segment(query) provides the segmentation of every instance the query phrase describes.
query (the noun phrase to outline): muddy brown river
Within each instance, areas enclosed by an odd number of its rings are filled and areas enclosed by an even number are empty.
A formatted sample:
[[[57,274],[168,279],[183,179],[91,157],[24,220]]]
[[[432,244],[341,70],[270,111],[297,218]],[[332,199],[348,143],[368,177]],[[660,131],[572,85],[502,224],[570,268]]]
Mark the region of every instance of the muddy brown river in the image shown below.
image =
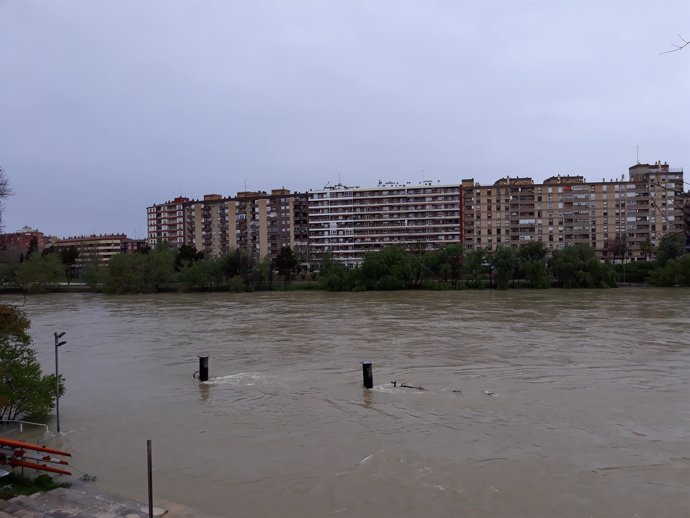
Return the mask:
[[[597,291],[485,291],[336,294],[321,293],[187,294],[112,296],[82,294],[31,296],[25,300],[36,348],[46,371],[54,370],[53,332],[65,330],[68,343],[60,351],[60,366],[68,389],[60,404],[62,436],[49,442],[72,451],[75,468],[99,478],[93,483],[109,493],[146,500],[146,439],[153,440],[155,497],[192,507],[200,516],[279,517],[688,517],[690,511],[690,290],[628,288]],[[203,385],[193,378],[200,354],[210,356],[210,382]],[[374,363],[374,389],[362,388],[361,360]],[[427,389],[393,388],[392,380]]]

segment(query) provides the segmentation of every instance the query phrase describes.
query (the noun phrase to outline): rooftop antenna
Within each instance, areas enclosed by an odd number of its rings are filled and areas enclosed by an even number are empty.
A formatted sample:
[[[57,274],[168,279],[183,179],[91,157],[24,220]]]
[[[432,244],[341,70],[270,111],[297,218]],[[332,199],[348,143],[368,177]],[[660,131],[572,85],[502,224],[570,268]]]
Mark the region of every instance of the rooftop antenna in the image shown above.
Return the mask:
[[[422,183],[424,183],[425,179],[424,171],[425,170],[421,169],[421,175]]]
[[[342,184],[341,181],[341,176],[339,172],[338,177],[338,183],[341,184]]]
[[[244,190],[246,193],[247,189],[247,181],[245,177],[244,182]]]
[[[639,159],[639,145],[637,145],[636,148],[636,160],[637,164],[640,164]]]

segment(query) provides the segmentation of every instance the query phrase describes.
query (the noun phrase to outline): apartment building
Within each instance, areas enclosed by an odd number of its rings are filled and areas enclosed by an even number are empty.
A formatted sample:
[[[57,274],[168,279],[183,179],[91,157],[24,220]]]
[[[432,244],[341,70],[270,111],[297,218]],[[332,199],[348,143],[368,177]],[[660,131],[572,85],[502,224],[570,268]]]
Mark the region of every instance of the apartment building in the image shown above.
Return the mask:
[[[242,249],[257,260],[267,256],[276,257],[283,246],[289,246],[298,254],[306,253],[308,232],[307,207],[307,198],[305,194],[293,193],[286,189],[273,189],[270,194],[263,191],[237,193],[236,197],[225,197],[219,194],[207,194],[200,200],[181,198],[147,208],[149,223],[148,241],[152,246],[164,240],[176,247],[187,244],[211,256],[219,256],[233,249]]]
[[[190,200],[185,197],[178,197],[161,204],[157,204],[147,207],[147,242],[149,246],[154,247],[158,244],[163,242],[167,242],[174,247],[178,247],[185,243],[187,237],[184,232],[185,226],[184,207]]]
[[[6,259],[12,261],[18,261],[25,257],[34,242],[37,251],[41,251],[51,245],[54,239],[35,229],[28,227],[24,227],[18,231],[11,233],[0,234],[0,253],[3,253]]]
[[[654,164],[637,164],[629,168],[629,179],[588,182],[581,176],[556,176],[545,180],[543,184],[535,184],[531,178],[502,178],[490,186],[481,186],[470,179],[462,181],[463,215],[462,236],[466,248],[484,247],[490,251],[506,245],[519,246],[534,241],[542,241],[549,250],[560,249],[570,244],[584,243],[593,246],[599,257],[615,259],[614,243],[624,243],[625,259],[640,260],[649,258],[649,244],[655,246],[666,233],[684,231],[683,206],[675,200],[683,188],[683,171],[658,162]]]
[[[442,185],[428,180],[418,185],[381,182],[375,187],[350,187],[340,184],[309,192],[308,212],[309,216],[309,241],[312,254],[318,256],[328,252],[336,259],[350,266],[361,264],[366,253],[391,245],[397,245],[409,250],[423,251],[436,249],[452,243],[461,243],[461,186],[457,184]]]
[[[54,246],[59,250],[74,246],[79,253],[77,260],[76,266],[80,267],[91,261],[94,261],[101,265],[107,264],[114,255],[127,252],[130,241],[125,234],[106,234],[104,235],[95,235],[68,237],[54,242]]]
[[[306,194],[292,193],[286,189],[273,189],[270,194],[262,191],[254,192],[238,192],[235,197],[225,198],[219,195],[207,195],[201,200],[194,200],[185,205],[186,243],[212,256],[222,255],[231,249],[243,249],[251,256],[259,259],[267,256],[276,257],[282,247],[289,246],[298,254],[305,252],[307,244],[307,211]]]

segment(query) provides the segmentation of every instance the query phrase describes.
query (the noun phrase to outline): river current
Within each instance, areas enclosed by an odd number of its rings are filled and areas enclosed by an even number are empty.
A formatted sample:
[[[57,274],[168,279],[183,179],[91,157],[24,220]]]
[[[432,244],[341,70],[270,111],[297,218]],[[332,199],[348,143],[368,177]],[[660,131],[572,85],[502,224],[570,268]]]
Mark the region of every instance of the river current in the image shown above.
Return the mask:
[[[27,297],[24,307],[31,319],[34,344],[46,372],[54,369],[53,331],[66,331],[67,344],[60,349],[60,368],[68,389],[60,403],[62,436],[50,441],[71,451],[76,468],[99,478],[94,483],[106,491],[146,500],[146,439],[153,440],[155,497],[189,506],[201,516],[266,517],[382,516],[387,517],[690,517],[690,290],[628,288],[596,291],[483,291],[332,294],[319,292],[113,296],[86,294],[56,294]],[[210,356],[210,382],[201,383],[192,377],[198,366],[197,354]],[[374,362],[374,387],[371,391],[362,387],[362,359]],[[426,389],[400,388],[401,382]]]

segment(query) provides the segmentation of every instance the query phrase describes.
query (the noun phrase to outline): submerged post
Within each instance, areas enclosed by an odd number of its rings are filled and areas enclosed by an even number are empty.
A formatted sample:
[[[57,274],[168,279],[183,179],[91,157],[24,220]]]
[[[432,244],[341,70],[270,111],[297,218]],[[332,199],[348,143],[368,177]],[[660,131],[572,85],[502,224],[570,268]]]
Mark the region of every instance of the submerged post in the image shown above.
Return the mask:
[[[199,380],[202,382],[208,381],[209,361],[209,356],[199,356]]]
[[[66,334],[64,331],[59,333],[55,332],[54,334],[55,346],[55,368],[56,388],[55,386],[56,394],[56,414],[57,432],[60,433],[60,411],[59,407],[60,387],[60,380],[58,368],[58,348],[67,343],[68,342],[59,340]]]
[[[149,518],[153,518],[153,498],[152,493],[153,489],[152,478],[152,449],[151,442],[150,438],[147,442],[147,456],[148,478],[148,512]]]
[[[364,387],[369,389],[373,388],[373,369],[371,360],[362,362],[363,370],[363,381]]]

